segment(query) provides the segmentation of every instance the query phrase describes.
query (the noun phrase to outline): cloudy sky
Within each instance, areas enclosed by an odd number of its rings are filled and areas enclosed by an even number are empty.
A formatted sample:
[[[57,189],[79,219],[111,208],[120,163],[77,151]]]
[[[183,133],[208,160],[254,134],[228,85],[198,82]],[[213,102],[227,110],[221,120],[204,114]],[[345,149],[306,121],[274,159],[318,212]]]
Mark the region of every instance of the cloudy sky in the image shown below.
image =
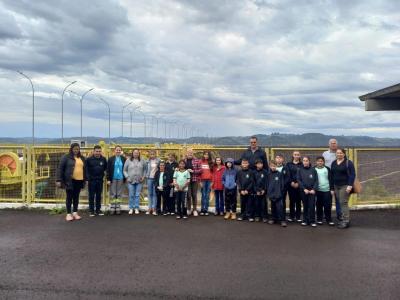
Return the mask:
[[[70,88],[75,94],[68,92],[64,96],[64,136],[80,136],[80,112],[79,95],[91,88],[95,88],[83,100],[83,135],[107,135],[107,108],[98,98],[99,96],[111,104],[112,136],[121,136],[121,108],[133,100],[129,107],[139,106],[146,115],[156,115],[169,121],[176,120],[198,129],[197,133],[213,136],[279,132],[284,133],[322,132],[327,134],[366,135],[385,137],[400,137],[399,112],[366,112],[357,96],[400,82],[400,1],[351,1],[217,0],[150,0],[146,1],[110,0],[88,1],[0,0],[0,136],[30,136],[32,107],[30,82],[14,71],[19,69],[32,78],[36,93],[36,135],[42,137],[61,137],[61,94],[67,83],[77,80]],[[133,119],[135,136],[144,134],[142,117],[138,115]],[[125,136],[130,134],[128,121],[124,126]],[[160,120],[159,134],[165,132]]]

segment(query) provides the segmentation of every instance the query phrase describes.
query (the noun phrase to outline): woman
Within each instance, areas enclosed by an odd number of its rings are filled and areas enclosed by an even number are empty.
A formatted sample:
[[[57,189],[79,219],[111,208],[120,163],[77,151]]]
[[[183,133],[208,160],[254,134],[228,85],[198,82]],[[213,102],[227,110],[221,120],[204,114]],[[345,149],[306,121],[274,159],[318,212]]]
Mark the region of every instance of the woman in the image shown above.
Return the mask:
[[[200,186],[201,184],[201,210],[200,215],[203,216],[208,216],[209,214],[208,210],[210,197],[210,193],[212,178],[213,162],[210,151],[205,151],[204,150],[203,155],[201,162],[201,168],[202,170],[200,180],[201,178]]]
[[[355,178],[355,170],[353,162],[347,159],[345,150],[341,148],[336,150],[336,160],[332,162],[331,169],[334,187],[335,195],[336,199],[339,201],[341,209],[341,219],[338,224],[338,228],[343,229],[348,228],[350,223],[350,215],[348,203],[352,191]]]
[[[134,210],[135,214],[139,214],[139,208],[140,194],[142,189],[142,185],[145,177],[146,165],[145,161],[140,158],[140,153],[138,149],[133,149],[131,155],[131,157],[125,161],[123,172],[125,177],[127,178],[129,195],[129,214],[132,215]]]
[[[297,180],[297,175],[298,169],[302,167],[303,165],[301,160],[301,156],[299,151],[295,150],[292,154],[292,161],[287,163],[287,166],[289,170],[290,180],[290,184],[288,188],[289,200],[290,215],[288,219],[289,222],[293,222],[297,221],[298,223],[302,223],[301,216],[301,194]]]
[[[111,214],[120,214],[120,206],[123,184],[125,180],[123,172],[123,168],[126,161],[126,159],[122,154],[122,146],[116,145],[114,151],[114,156],[110,157],[108,161],[107,168],[107,183],[110,187],[110,199],[111,197],[110,204],[111,202],[110,208]]]
[[[85,170],[85,160],[80,151],[80,147],[78,143],[74,143],[70,145],[69,153],[63,156],[60,162],[57,172],[56,183],[57,187],[65,188],[66,192],[66,211],[67,209],[66,221],[80,220],[82,218],[78,215],[79,195],[81,190],[84,186],[86,181]],[[72,206],[72,215],[71,212],[71,204]]]
[[[160,162],[160,159],[156,157],[156,151],[154,150],[150,150],[149,153],[149,159],[146,164],[146,176],[147,180],[148,202],[148,210],[145,214],[150,214],[157,215],[156,207],[157,203],[157,197],[155,187],[155,180],[154,182],[155,175],[158,169],[158,166]]]

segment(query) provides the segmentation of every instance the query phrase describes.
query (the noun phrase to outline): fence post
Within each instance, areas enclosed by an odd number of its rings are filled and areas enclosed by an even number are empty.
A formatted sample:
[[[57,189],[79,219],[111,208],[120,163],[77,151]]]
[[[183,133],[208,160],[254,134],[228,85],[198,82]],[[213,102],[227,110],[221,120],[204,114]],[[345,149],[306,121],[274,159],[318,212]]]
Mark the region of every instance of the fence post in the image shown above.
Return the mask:
[[[353,162],[355,165],[354,156],[354,148],[348,148],[347,151],[347,158]],[[353,193],[350,197],[349,200],[349,207],[352,207],[355,203],[356,205],[357,199],[357,195]]]
[[[32,149],[29,145],[27,148],[26,165],[27,170],[26,171],[26,179],[27,183],[26,188],[26,204],[29,205],[31,204],[32,200],[32,194],[33,196],[32,189]]]

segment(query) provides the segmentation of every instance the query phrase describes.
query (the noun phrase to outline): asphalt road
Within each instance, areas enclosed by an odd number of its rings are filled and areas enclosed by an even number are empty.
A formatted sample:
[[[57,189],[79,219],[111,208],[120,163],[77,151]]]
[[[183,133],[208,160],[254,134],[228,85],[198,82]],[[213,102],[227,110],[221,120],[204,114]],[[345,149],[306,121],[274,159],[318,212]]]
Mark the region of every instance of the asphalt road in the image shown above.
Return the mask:
[[[324,225],[317,228],[305,227],[289,224],[288,228],[260,223],[245,223],[234,221],[225,221],[220,217],[201,217],[178,221],[171,217],[135,216],[103,216],[66,223],[61,215],[51,216],[47,212],[2,210],[0,214],[0,299],[242,299],[400,299],[400,210],[353,212],[352,228],[341,230]]]

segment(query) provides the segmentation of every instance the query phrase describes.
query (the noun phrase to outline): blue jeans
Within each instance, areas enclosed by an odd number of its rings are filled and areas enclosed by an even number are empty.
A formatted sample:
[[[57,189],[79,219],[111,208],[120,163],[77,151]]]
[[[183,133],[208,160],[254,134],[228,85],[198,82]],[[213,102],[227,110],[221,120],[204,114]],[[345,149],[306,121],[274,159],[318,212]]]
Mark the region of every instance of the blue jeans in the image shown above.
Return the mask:
[[[147,180],[148,198],[148,205],[149,209],[151,209],[155,210],[156,208],[157,201],[157,197],[155,189],[155,182],[153,178],[148,178]]]
[[[214,190],[215,198],[215,212],[218,213],[223,213],[224,211],[224,203],[223,190]]]
[[[129,209],[139,209],[139,205],[140,195],[142,188],[142,183],[128,183],[129,197]]]
[[[201,196],[202,194],[201,201],[201,212],[208,212],[209,205],[209,201],[210,191],[211,181],[209,180],[204,180],[206,181],[202,181]]]

